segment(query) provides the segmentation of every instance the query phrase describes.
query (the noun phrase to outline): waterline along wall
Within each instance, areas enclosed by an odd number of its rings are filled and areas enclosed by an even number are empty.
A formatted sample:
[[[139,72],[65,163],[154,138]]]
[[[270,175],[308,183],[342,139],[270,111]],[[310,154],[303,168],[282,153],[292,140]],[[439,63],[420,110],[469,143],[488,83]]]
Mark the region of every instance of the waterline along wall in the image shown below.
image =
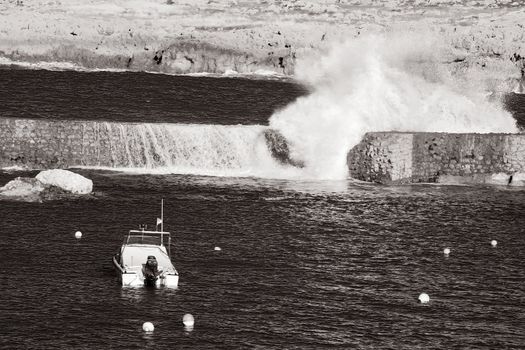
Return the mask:
[[[17,166],[34,169],[65,168],[79,166],[156,169],[165,167],[177,172],[208,174],[258,175],[253,172],[254,167],[267,168],[283,162],[270,149],[275,148],[274,141],[265,136],[266,126],[238,126],[126,123],[86,121],[71,121],[0,118],[0,167]],[[375,132],[366,134],[362,141],[348,152],[347,162],[350,176],[363,181],[391,184],[426,182],[455,183],[489,183],[517,185],[525,185],[525,134],[471,134]]]
[[[350,176],[357,179],[365,181],[389,184],[415,183],[424,182],[431,183],[435,182],[453,184],[486,183],[508,185],[525,185],[525,134],[460,134],[438,133],[380,132],[366,133],[362,141],[351,150],[348,154],[347,160]]]
[[[119,168],[164,169],[168,171],[204,174],[227,174],[249,168],[254,157],[249,151],[259,141],[264,145],[263,126],[189,125],[185,124],[125,123],[94,121],[72,121],[20,119],[0,118],[0,167],[17,166],[29,168],[65,168],[79,166]]]

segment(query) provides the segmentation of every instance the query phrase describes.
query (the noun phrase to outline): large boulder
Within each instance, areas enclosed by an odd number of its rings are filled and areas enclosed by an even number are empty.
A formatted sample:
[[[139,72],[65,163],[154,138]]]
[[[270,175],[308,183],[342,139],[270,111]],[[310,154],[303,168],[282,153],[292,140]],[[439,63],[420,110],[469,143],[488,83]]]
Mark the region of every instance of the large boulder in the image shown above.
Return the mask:
[[[93,181],[83,176],[67,170],[57,169],[52,170],[46,170],[39,173],[36,177],[37,180],[46,185],[55,186],[72,193],[79,194],[87,194],[91,193],[93,188]]]
[[[63,170],[50,170],[48,171],[43,171],[34,178],[24,177],[18,177],[8,183],[4,186],[0,188],[0,199],[18,200],[29,202],[42,202],[47,200],[64,199],[78,194],[82,195],[91,193],[93,184],[91,180],[72,172]]]
[[[38,180],[34,178],[18,177],[13,180],[9,182],[4,186],[0,188],[0,196],[9,197],[13,199],[19,199],[31,202],[34,201],[41,201],[41,194],[46,188],[46,186]]]
[[[292,158],[289,146],[286,139],[279,131],[272,129],[267,129],[264,133],[266,144],[273,158],[282,164],[287,165],[291,165],[295,167],[302,168],[304,167],[304,163],[300,160]]]

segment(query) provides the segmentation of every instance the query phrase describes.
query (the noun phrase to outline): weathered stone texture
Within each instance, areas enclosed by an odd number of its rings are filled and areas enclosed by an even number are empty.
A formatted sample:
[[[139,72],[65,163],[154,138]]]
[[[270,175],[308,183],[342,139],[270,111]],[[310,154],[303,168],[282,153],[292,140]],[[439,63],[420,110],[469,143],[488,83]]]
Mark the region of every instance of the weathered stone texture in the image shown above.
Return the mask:
[[[98,122],[63,121],[19,119],[0,118],[0,166],[24,166],[32,168],[42,168],[46,169],[57,168],[64,168],[74,166],[110,166],[114,162],[111,158],[111,130],[110,123]]]
[[[410,182],[412,171],[412,146],[414,134],[408,133],[393,133],[384,132],[380,133],[368,133],[363,141],[352,149],[348,154],[347,162],[351,176],[364,181],[385,183],[398,182]]]
[[[525,173],[525,134],[462,134],[428,133],[375,132],[366,134],[362,141],[349,151],[347,159],[350,176],[363,181],[383,183],[443,182],[454,183],[524,183]],[[153,167],[165,164],[165,160],[157,152],[167,145],[157,145],[164,141],[163,129],[151,124],[127,124],[107,122],[40,120],[0,118],[0,167],[17,166],[46,169],[80,166],[121,167]]]
[[[439,182],[448,181],[470,183],[482,183],[495,182],[494,174],[507,174],[508,182],[512,182],[511,176],[525,172],[525,134],[460,134],[438,133],[407,133],[383,132],[381,133],[367,133],[361,143],[349,151],[348,158],[349,171],[352,177],[362,180],[383,183]]]

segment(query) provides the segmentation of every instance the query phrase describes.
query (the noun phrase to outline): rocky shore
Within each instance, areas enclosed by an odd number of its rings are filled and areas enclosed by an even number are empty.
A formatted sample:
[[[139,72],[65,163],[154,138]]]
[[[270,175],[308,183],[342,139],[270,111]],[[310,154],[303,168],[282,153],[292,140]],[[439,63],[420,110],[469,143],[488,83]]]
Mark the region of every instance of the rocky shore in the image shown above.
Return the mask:
[[[27,177],[18,177],[12,180],[0,188],[0,199],[31,202],[40,202],[62,198],[72,198],[76,196],[91,194],[93,186],[92,180],[86,178],[76,173],[67,170],[59,169],[41,171],[35,178]]]
[[[17,63],[79,69],[116,69],[173,73],[237,73],[293,75],[297,61],[307,56],[318,54],[339,43],[365,35],[409,30],[414,32],[429,31],[439,36],[451,49],[443,59],[455,72],[473,68],[491,72],[493,77],[503,77],[510,80],[519,78],[525,55],[524,6],[517,2],[484,0],[468,2],[433,0],[424,2],[395,0],[389,1],[329,0],[325,1],[275,0],[248,2],[232,0],[197,1],[122,1],[75,0],[41,2],[25,0],[9,0],[0,4],[0,62],[6,64]]]

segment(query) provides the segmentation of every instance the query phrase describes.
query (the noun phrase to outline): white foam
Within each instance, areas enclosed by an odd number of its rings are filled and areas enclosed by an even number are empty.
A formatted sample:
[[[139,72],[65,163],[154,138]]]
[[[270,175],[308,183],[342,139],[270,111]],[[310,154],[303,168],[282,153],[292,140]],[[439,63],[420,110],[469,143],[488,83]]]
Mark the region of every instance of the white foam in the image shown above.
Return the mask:
[[[95,68],[85,67],[75,63],[64,61],[25,61],[13,60],[7,57],[0,56],[0,66],[16,66],[22,68],[36,70],[63,71],[92,72],[110,72],[114,73],[133,72],[137,70],[118,68]],[[153,71],[146,70],[141,72],[150,74],[174,76],[210,77],[217,78],[240,77],[248,79],[261,80],[273,80],[277,79],[288,80],[289,78],[285,75],[269,70],[258,70],[254,72],[248,72],[240,73],[231,69],[227,69],[224,73],[206,72],[180,73],[176,73]]]
[[[80,66],[76,64],[70,62],[48,61],[38,61],[34,62],[20,61],[12,60],[8,58],[0,56],[0,65],[13,65],[28,69],[35,69],[52,70],[50,71],[59,70],[65,70],[86,71],[87,69]]]
[[[17,172],[27,170],[29,170],[25,167],[20,166],[14,165],[16,166],[9,166],[0,168],[0,170],[4,171],[5,172]]]
[[[219,176],[247,177],[252,176],[270,178],[291,178],[300,176],[300,169],[281,164],[272,158],[265,141],[264,132],[268,127],[258,125],[248,126],[237,125],[233,126],[194,124],[130,124],[100,123],[99,128],[100,132],[107,136],[111,143],[109,156],[112,167],[107,162],[94,168],[115,170],[138,173],[147,173],[164,174],[168,173]]]
[[[348,151],[361,140],[365,133],[371,131],[506,132],[517,132],[516,122],[498,103],[488,102],[481,70],[455,76],[451,75],[449,62],[453,61],[456,54],[453,48],[444,46],[437,37],[427,33],[419,34],[403,33],[362,37],[336,45],[324,55],[315,55],[297,62],[296,78],[310,86],[313,92],[274,114],[270,120],[270,127],[279,131],[288,141],[291,159],[304,162],[305,168],[301,169],[281,164],[270,156],[263,134],[265,126],[235,126],[167,124],[101,124],[111,136],[112,163],[98,168],[147,173],[169,173],[223,176],[251,176],[271,178],[344,179],[348,174],[346,159]],[[256,71],[270,78],[278,76],[276,72]],[[234,72],[226,72],[225,77]]]
[[[454,57],[453,49],[442,45],[438,39],[430,34],[399,33],[364,37],[336,45],[324,56],[316,55],[298,62],[296,77],[313,88],[313,93],[298,100],[272,116],[270,126],[280,131],[289,142],[292,158],[303,160],[306,166],[304,176],[326,179],[341,179],[347,177],[346,156],[348,151],[361,140],[366,132],[377,131],[419,131],[454,132],[518,132],[516,121],[500,105],[487,101],[484,94],[484,87],[479,85],[480,78],[471,83],[468,79],[451,75],[448,64]]]

